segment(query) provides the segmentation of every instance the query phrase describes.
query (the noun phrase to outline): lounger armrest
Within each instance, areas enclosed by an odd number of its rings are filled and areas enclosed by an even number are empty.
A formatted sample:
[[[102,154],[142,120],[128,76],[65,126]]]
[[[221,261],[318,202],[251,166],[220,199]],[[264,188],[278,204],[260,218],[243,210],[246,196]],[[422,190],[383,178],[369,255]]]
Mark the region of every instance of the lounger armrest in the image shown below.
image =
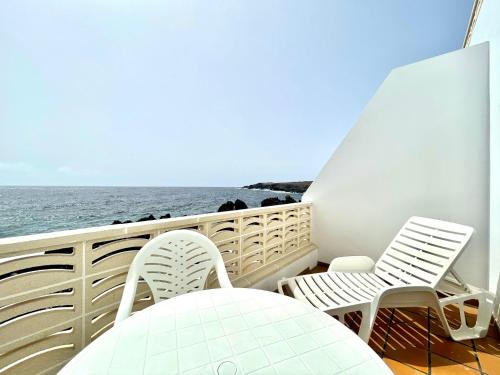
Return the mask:
[[[372,272],[376,263],[369,257],[365,256],[347,256],[345,257],[340,257],[333,259],[327,271],[338,272]]]

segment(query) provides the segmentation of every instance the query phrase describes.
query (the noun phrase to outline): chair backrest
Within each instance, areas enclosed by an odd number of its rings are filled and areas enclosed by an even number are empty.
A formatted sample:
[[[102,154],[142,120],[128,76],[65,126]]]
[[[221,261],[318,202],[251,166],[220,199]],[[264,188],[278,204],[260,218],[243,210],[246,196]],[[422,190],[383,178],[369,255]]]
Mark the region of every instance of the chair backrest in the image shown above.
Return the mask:
[[[221,254],[215,244],[202,234],[188,230],[175,230],[154,238],[143,246],[134,259],[130,269],[135,271],[135,278],[141,277],[146,281],[152,292],[155,303],[167,299],[190,292],[203,289],[210,271],[219,264],[219,270],[223,268],[223,262]]]
[[[440,281],[444,278],[466,246],[474,231],[473,227],[438,220],[420,217],[411,217],[404,225],[376,263],[374,273],[392,285],[412,284],[427,285],[435,288]]]

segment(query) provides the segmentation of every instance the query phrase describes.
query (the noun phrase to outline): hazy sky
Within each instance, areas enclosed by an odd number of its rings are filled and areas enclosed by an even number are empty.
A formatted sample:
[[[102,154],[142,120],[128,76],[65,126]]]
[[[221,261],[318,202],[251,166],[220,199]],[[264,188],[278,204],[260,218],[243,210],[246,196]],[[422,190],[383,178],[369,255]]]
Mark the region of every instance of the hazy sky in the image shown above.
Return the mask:
[[[225,1],[203,0],[195,1],[95,0],[81,1],[1,0],[0,8],[0,184],[39,185],[238,186],[252,182],[313,179],[356,120],[366,103],[392,68],[460,48],[462,44],[473,0],[373,0],[275,1],[269,0]]]

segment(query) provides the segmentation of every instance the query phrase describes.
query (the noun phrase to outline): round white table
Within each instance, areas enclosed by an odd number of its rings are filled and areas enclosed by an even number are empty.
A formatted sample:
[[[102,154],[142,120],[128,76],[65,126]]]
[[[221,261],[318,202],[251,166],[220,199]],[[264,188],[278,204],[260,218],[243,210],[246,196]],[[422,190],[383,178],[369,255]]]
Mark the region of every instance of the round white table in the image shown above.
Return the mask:
[[[393,374],[372,349],[349,329],[332,317],[297,300],[274,293],[259,290],[258,289],[215,289],[186,294],[154,305],[128,318],[119,325],[111,329],[83,350],[60,371],[60,375],[134,374],[155,375],[193,374],[206,375],[235,375],[250,374],[254,375],[333,374]]]

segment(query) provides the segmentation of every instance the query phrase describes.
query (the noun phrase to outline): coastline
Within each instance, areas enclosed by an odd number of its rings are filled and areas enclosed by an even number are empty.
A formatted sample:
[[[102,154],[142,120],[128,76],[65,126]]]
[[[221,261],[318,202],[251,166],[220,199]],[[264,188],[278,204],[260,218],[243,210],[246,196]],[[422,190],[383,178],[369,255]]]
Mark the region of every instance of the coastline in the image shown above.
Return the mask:
[[[298,192],[293,191],[275,190],[268,188],[261,188],[263,189],[257,188],[252,188],[240,187],[242,188],[237,188],[240,189],[249,190],[253,191],[257,191],[270,192],[282,194],[297,194]]]
[[[287,194],[298,193],[303,194],[309,187],[313,181],[294,181],[292,182],[261,182],[244,186],[243,185],[242,189],[267,191],[279,193],[289,193]]]

